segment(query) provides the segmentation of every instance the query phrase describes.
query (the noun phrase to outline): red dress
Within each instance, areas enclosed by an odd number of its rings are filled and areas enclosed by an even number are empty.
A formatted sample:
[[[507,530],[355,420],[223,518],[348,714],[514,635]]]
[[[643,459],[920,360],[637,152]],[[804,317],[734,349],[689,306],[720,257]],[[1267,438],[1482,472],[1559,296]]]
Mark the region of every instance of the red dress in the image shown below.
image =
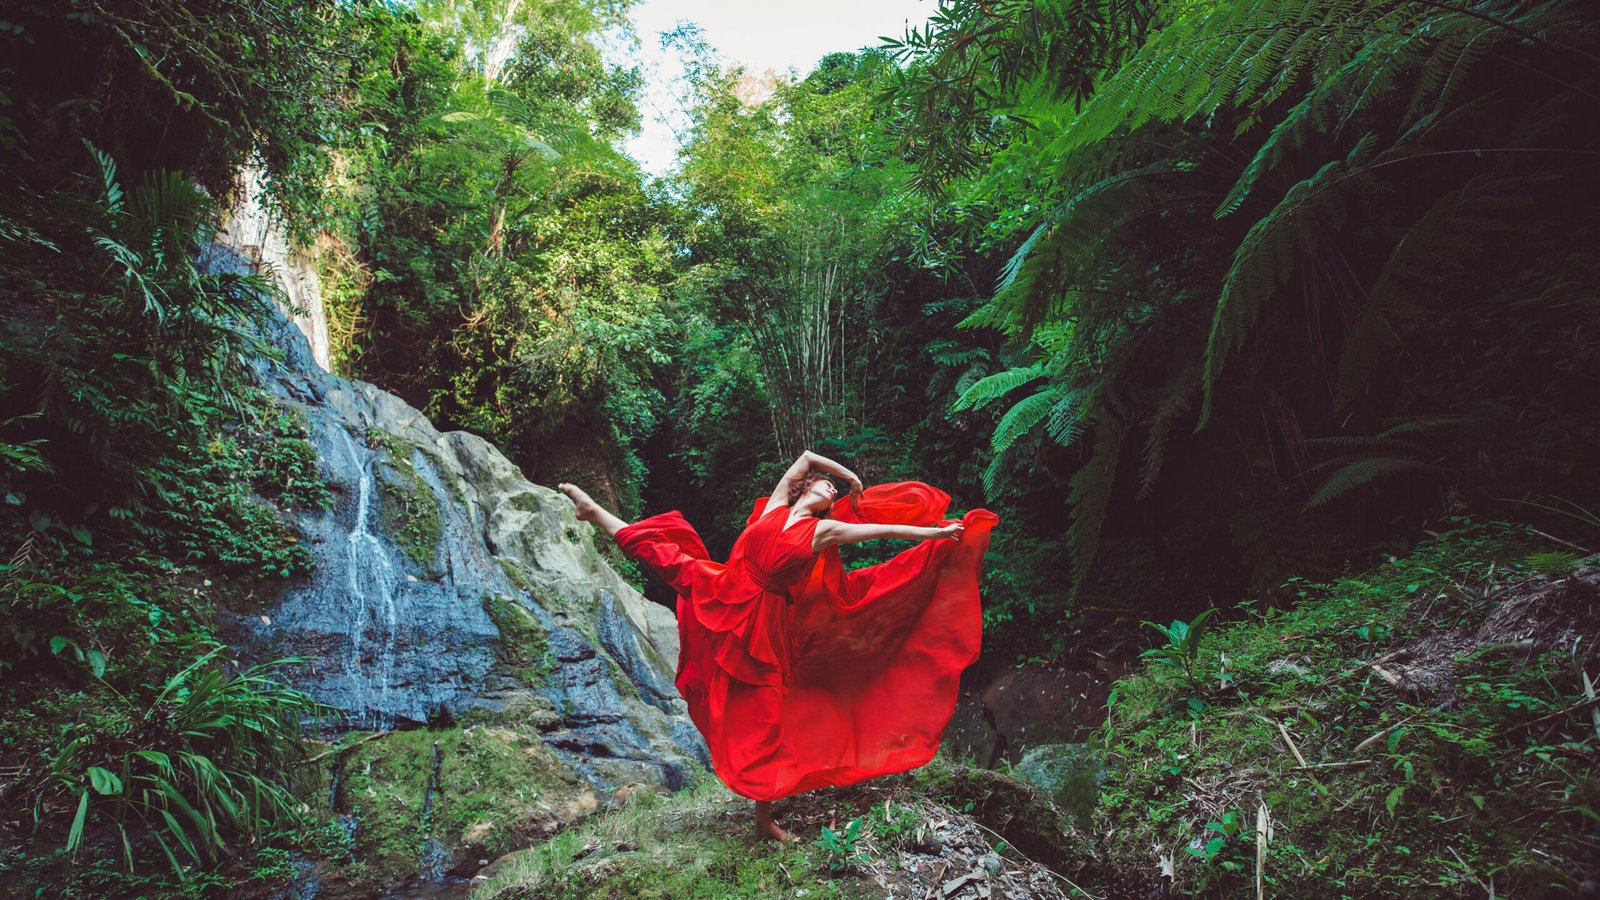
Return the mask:
[[[755,800],[770,800],[829,785],[841,785],[921,766],[933,756],[955,707],[960,673],[979,656],[982,623],[978,586],[984,553],[998,516],[982,508],[965,514],[962,539],[922,541],[882,563],[846,572],[835,547],[811,553],[817,518],[805,517],[786,529],[788,507],[767,508],[759,499],[726,564],[712,561],[696,532],[677,510],[652,516],[619,530],[614,537],[626,553],[650,566],[676,590],[680,645],[676,684],[709,748],[716,773],[733,791]],[[855,507],[842,498],[829,514],[839,521],[931,526],[944,524],[949,494],[916,481],[868,487]]]

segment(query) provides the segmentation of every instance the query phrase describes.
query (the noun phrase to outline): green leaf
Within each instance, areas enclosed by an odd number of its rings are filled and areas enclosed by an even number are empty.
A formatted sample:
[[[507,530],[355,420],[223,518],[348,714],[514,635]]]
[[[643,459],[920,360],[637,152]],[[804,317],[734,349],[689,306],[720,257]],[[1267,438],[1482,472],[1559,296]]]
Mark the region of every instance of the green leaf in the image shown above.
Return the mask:
[[[79,794],[80,798],[75,817],[70,828],[66,846],[69,852],[75,853],[81,845],[89,804],[89,797],[88,790],[84,789]]]
[[[1390,791],[1385,799],[1385,806],[1389,814],[1393,816],[1406,790],[1406,785],[1399,785]]]
[[[1396,729],[1390,733],[1387,739],[1387,746],[1388,752],[1392,754],[1396,752],[1400,740],[1407,729],[1401,727]]]
[[[103,795],[113,795],[121,793],[123,786],[121,780],[112,772],[102,767],[96,766],[90,766],[87,771],[91,784],[95,791]]]
[[[158,766],[161,770],[169,774],[172,772],[172,765],[167,754],[152,750],[143,749],[134,751],[134,755],[151,762]]]

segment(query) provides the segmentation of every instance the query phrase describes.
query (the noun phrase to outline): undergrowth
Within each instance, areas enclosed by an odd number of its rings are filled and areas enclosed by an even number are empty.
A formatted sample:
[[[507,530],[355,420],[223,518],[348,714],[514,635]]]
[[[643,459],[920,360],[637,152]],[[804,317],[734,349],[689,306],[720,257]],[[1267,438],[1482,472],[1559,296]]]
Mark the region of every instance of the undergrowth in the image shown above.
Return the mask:
[[[1587,715],[1570,707],[1583,697],[1582,670],[1594,662],[1594,584],[1532,572],[1525,561],[1541,544],[1512,526],[1457,523],[1458,527],[1366,573],[1322,585],[1293,581],[1300,598],[1290,609],[1251,608],[1244,620],[1212,627],[1200,641],[1192,681],[1182,667],[1156,665],[1117,683],[1101,736],[1111,756],[1097,814],[1107,853],[1121,869],[1154,874],[1170,868],[1176,893],[1230,895],[1253,890],[1259,838],[1263,887],[1273,897],[1389,896],[1420,890],[1442,895],[1564,896],[1578,894],[1600,858],[1600,736]]]
[[[561,833],[545,843],[514,858],[481,888],[477,896],[499,900],[514,898],[586,898],[604,895],[649,898],[761,897],[795,894],[798,883],[814,897],[839,896],[837,885],[817,877],[825,872],[820,848],[753,841],[747,803],[737,802],[715,778],[705,774],[695,785],[674,795],[635,792],[621,808]]]

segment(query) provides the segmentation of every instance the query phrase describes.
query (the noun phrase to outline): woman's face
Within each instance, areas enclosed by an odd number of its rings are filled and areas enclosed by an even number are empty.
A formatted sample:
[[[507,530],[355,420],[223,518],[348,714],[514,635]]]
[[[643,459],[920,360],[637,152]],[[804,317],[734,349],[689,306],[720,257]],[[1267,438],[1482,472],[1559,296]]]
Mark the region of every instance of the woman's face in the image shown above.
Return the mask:
[[[805,497],[811,501],[811,507],[819,511],[828,509],[837,497],[838,489],[829,478],[820,478],[811,485]]]

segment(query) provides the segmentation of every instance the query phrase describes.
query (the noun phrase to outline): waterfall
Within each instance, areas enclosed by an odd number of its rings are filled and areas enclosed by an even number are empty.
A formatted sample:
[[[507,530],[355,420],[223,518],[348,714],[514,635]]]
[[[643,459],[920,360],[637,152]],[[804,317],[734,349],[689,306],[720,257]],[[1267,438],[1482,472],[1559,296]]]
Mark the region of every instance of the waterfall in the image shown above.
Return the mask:
[[[267,205],[264,173],[252,165],[240,171],[240,194],[227,216],[217,243],[238,255],[251,271],[269,276],[276,281],[288,306],[283,310],[305,336],[313,358],[324,371],[330,370],[330,343],[319,278],[311,262],[292,245],[286,230]]]
[[[360,473],[356,518],[346,541],[348,601],[351,612],[346,670],[353,688],[364,701],[366,726],[378,730],[389,728],[389,714],[385,711],[393,666],[397,626],[396,593],[403,579],[402,569],[386,547],[369,528],[373,499],[375,454],[361,449],[344,428],[334,428],[353,468]],[[374,698],[372,677],[361,665],[366,632],[372,622],[381,628],[382,636],[374,665],[377,684]]]

